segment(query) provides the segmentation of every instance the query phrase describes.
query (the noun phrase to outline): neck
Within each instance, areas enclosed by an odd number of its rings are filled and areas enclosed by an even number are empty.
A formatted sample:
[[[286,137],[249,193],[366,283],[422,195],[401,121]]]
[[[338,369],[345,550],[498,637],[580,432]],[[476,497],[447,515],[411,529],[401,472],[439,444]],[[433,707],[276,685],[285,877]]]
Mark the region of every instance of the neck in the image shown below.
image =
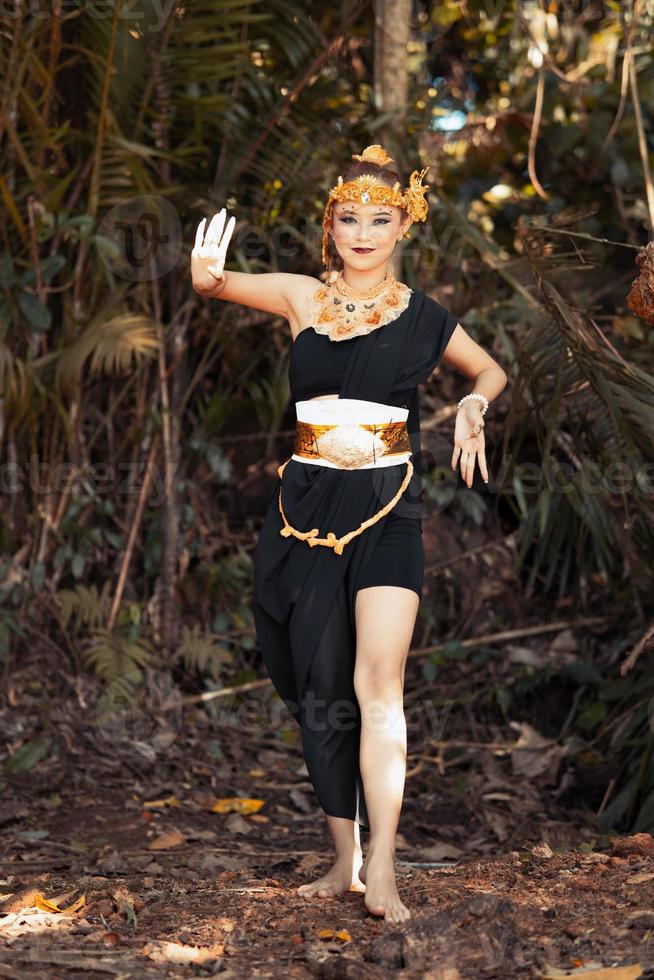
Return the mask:
[[[346,265],[342,272],[342,277],[346,284],[351,287],[357,289],[369,289],[382,283],[386,275],[387,269],[392,268],[386,261],[384,263],[374,268],[367,270],[358,270]]]

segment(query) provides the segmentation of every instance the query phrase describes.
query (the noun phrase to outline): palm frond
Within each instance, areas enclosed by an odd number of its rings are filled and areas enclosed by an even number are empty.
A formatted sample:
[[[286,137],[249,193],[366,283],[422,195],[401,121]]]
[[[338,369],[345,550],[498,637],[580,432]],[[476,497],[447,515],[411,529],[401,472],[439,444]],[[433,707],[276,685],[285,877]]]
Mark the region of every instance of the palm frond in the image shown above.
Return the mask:
[[[641,476],[654,447],[654,376],[632,358],[628,362],[587,315],[574,309],[544,272],[539,259],[544,252],[550,269],[554,261],[546,227],[523,227],[524,251],[536,274],[543,305],[540,316],[532,310],[529,326],[521,340],[521,360],[514,384],[514,397],[504,433],[505,453],[512,446],[512,459],[517,461],[525,434],[524,419],[527,414],[538,449],[539,486],[521,529],[521,561],[531,552],[530,584],[541,578],[546,589],[555,584],[560,595],[597,573],[617,583],[625,574],[651,576],[651,551],[654,544],[654,505]],[[519,467],[512,479],[520,482]],[[642,531],[634,534],[636,523]]]
[[[160,341],[157,325],[147,316],[129,313],[124,313],[103,321],[92,322],[75,342],[61,352],[57,365],[56,378],[57,387],[64,393],[70,394],[75,386],[80,384],[83,369],[88,360],[89,375],[108,374],[123,374],[137,366],[141,358],[153,359]]]

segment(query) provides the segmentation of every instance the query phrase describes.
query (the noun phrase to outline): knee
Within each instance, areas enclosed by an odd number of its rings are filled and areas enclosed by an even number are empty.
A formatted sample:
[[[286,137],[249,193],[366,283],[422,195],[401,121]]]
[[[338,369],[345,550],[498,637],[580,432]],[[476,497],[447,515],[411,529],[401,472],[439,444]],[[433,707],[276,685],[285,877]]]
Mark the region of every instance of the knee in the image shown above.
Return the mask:
[[[401,698],[403,693],[402,672],[402,664],[390,664],[387,659],[378,657],[372,661],[358,654],[354,672],[354,687],[358,700],[372,698],[385,700]]]

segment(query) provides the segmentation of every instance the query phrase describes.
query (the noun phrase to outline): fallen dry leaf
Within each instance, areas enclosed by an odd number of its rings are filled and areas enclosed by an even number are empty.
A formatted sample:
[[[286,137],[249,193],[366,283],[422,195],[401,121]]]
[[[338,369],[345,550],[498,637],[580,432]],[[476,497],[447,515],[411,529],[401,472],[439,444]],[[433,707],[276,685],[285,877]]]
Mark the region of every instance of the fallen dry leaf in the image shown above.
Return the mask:
[[[221,813],[237,812],[246,815],[255,813],[265,804],[265,800],[247,798],[234,797],[230,798],[222,798],[216,801],[211,808],[212,812]]]
[[[336,938],[346,942],[353,940],[350,934],[346,929],[337,931],[330,929],[323,929],[318,931],[317,936],[321,939],[329,939]]]
[[[456,859],[462,856],[465,852],[456,846],[442,842],[418,849],[417,854],[421,860],[437,862],[450,858]]]
[[[551,739],[543,736],[526,722],[515,722],[511,721],[510,726],[521,733],[511,751],[511,763],[513,775],[530,779],[547,774],[551,781],[555,778],[562,760],[567,755],[568,750],[565,746],[559,745]]]
[[[224,948],[222,943],[216,943],[209,947],[188,946],[180,943],[170,942],[148,943],[142,950],[143,954],[156,963],[172,963],[178,965],[209,963],[218,959],[224,954]]]
[[[182,834],[175,830],[171,830],[163,833],[148,843],[147,848],[153,850],[166,850],[180,845],[185,843],[186,839]]]
[[[631,884],[642,884],[650,881],[654,879],[654,873],[642,871],[633,874],[626,878],[624,883]]]
[[[83,894],[76,902],[64,909],[58,907],[56,903],[52,902],[44,897],[41,892],[37,892],[34,906],[43,911],[48,911],[61,914],[69,914],[76,911],[86,903],[86,899]]]
[[[128,903],[133,906],[133,908],[139,911],[144,907],[143,901],[136,895],[131,892],[127,886],[121,884],[116,886],[111,892],[111,896],[116,906]]]
[[[642,974],[642,967],[638,964],[612,968],[607,966],[588,970],[589,963],[572,971],[564,971],[547,963],[545,972],[539,974],[543,978],[554,978],[577,977],[581,980],[637,980]]]
[[[36,896],[40,894],[37,890],[30,886],[19,890],[5,899],[0,906],[0,915],[6,915],[10,913],[16,913],[26,908],[34,907]]]
[[[61,914],[67,914],[75,912],[85,904],[86,900],[84,895],[77,899],[75,903],[65,908],[60,908],[56,903],[46,899],[42,892],[31,887],[27,887],[19,891],[4,901],[0,906],[0,915],[21,912],[31,908],[36,908],[43,911]]]
[[[167,798],[153,801],[146,801],[141,804],[144,809],[159,809],[169,807],[180,807],[181,803],[179,799],[173,795],[172,795]]]
[[[247,835],[251,832],[253,828],[250,822],[245,820],[245,819],[240,813],[236,812],[228,815],[224,825],[226,830],[232,833]]]

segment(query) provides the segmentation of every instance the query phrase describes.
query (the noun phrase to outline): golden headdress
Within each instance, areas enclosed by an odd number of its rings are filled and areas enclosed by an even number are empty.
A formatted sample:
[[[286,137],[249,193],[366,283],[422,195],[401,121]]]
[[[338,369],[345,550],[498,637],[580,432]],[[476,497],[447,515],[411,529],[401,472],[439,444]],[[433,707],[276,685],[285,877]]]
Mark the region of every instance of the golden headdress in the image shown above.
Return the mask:
[[[372,203],[397,206],[406,210],[414,220],[423,221],[427,218],[428,207],[425,197],[429,187],[421,181],[429,169],[429,166],[420,171],[414,170],[404,191],[397,180],[392,188],[380,181],[378,177],[372,174],[365,174],[344,183],[341,175],[337,183],[330,191],[323,218],[322,261],[327,267],[328,232],[326,227],[332,216],[334,202],[353,201],[364,204]],[[370,162],[383,166],[393,161],[380,144],[374,144],[365,148],[362,154],[353,154],[352,158],[361,162]]]

